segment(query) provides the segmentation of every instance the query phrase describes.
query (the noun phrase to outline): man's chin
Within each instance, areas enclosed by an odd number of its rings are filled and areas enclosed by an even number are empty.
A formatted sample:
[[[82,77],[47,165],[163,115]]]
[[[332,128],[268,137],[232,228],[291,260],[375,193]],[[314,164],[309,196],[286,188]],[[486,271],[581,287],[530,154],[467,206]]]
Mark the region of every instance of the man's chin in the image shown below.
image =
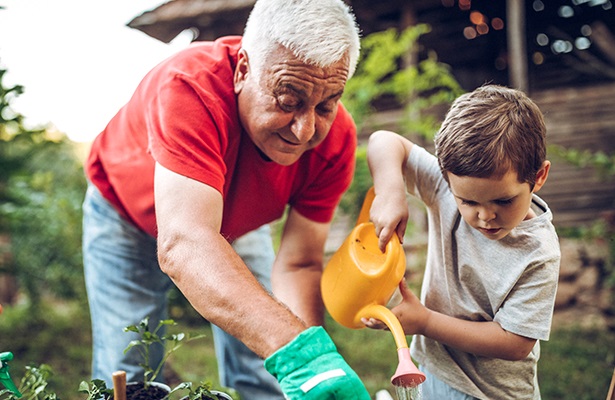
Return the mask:
[[[275,151],[264,155],[269,159],[269,160],[278,164],[285,166],[289,166],[297,162],[303,153],[303,152],[299,154],[286,152]]]
[[[290,152],[273,151],[265,152],[257,147],[258,152],[265,161],[272,162],[285,166],[291,165],[298,161],[301,156],[303,152],[299,154]]]
[[[276,159],[272,159],[272,161],[283,166],[289,166],[297,162],[300,157],[296,156],[287,156],[283,157],[277,157]]]

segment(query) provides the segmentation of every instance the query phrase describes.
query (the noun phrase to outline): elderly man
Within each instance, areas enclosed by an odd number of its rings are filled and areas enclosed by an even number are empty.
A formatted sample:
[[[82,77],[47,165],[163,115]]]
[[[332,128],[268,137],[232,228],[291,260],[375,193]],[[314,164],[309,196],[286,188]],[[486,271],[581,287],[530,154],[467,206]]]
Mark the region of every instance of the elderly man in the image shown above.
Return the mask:
[[[115,369],[127,370],[129,380],[143,375],[135,354],[122,352],[132,337],[121,330],[149,315],[152,324],[166,316],[166,292],[174,283],[203,317],[215,325],[214,334],[222,384],[236,389],[246,400],[299,399],[370,399],[362,383],[338,353],[323,327],[323,306],[319,291],[324,245],[334,210],[352,178],[356,140],[355,123],[339,102],[348,79],[352,76],[359,54],[359,35],[354,17],[342,0],[257,0],[242,37],[224,37],[212,42],[197,42],[155,67],[141,82],[130,101],[119,110],[93,144],[86,166],[89,187],[84,204],[84,261],[93,332],[93,377],[108,380]],[[267,224],[281,218],[288,209],[279,249],[275,256]],[[150,362],[157,363],[162,357],[160,348]]]

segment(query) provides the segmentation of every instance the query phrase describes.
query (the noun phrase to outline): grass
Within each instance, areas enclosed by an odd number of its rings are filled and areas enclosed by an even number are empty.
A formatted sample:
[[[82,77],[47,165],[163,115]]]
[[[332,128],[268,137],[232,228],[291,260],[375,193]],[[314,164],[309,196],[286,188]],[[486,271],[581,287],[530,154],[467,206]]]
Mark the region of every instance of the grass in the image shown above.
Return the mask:
[[[573,327],[555,331],[548,342],[541,344],[541,360],[539,364],[539,382],[543,399],[597,400],[606,399],[609,386],[615,364],[615,333],[597,329],[582,329]]]
[[[62,400],[85,399],[84,395],[76,392],[80,381],[89,379],[91,341],[89,319],[83,305],[73,304],[61,304],[45,310],[37,320],[33,320],[25,307],[6,307],[0,319],[0,352],[11,351],[16,356],[10,365],[11,376],[18,383],[26,365],[48,364],[54,372],[48,387],[55,391]],[[543,400],[598,400],[606,397],[615,362],[615,333],[597,329],[564,328],[553,331],[551,340],[542,344],[542,354],[538,369]],[[364,381],[370,393],[374,394],[381,389],[393,390],[389,381],[397,365],[397,359],[394,341],[390,332],[364,329],[356,330],[347,329],[328,319],[327,328],[343,356]],[[171,328],[171,332],[204,333],[206,338],[188,343],[171,356],[169,365],[182,381],[209,381],[218,389],[217,370],[210,327],[206,324],[196,324],[194,318],[176,319],[179,325]]]

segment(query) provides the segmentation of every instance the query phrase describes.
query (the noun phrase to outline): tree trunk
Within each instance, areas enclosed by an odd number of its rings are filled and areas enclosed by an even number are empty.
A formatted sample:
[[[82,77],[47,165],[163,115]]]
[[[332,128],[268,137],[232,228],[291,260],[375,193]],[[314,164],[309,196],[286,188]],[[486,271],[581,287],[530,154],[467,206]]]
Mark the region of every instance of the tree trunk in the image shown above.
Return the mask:
[[[10,274],[11,266],[10,237],[6,234],[0,233],[0,304],[9,305],[13,305],[16,301],[18,289],[17,282],[14,275]]]

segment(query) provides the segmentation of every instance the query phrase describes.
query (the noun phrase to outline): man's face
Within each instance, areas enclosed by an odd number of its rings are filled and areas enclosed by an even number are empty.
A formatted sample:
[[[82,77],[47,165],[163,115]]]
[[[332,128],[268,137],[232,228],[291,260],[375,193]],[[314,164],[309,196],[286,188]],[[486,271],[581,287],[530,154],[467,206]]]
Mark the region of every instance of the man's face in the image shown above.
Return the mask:
[[[530,217],[530,208],[532,196],[529,183],[520,183],[517,178],[517,173],[509,170],[502,178],[480,178],[454,175],[448,172],[448,181],[461,215],[468,224],[479,231],[486,237],[493,240],[498,240],[504,238],[522,221]]]
[[[338,104],[346,84],[348,69],[346,62],[340,62],[326,68],[321,68],[304,64],[284,48],[280,47],[264,62],[260,72],[255,71],[256,66],[250,65],[247,55],[241,50],[235,74],[235,92],[238,98],[238,107],[241,124],[261,152],[271,160],[282,165],[289,165],[297,161],[304,152],[314,148],[325,139],[336,116]]]

